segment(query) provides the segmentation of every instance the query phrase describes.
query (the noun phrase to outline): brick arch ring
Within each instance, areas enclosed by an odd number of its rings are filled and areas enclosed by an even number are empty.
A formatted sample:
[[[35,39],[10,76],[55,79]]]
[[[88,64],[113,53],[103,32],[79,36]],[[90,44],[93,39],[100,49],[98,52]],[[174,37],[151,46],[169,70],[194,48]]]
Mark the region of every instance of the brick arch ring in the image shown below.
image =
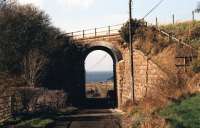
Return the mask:
[[[109,43],[105,42],[96,42],[94,43],[88,43],[85,50],[84,49],[83,56],[83,60],[85,60],[90,53],[96,50],[101,50],[107,52],[112,58],[115,64],[116,63],[122,60],[123,60],[122,54],[120,50],[118,49],[113,45]]]

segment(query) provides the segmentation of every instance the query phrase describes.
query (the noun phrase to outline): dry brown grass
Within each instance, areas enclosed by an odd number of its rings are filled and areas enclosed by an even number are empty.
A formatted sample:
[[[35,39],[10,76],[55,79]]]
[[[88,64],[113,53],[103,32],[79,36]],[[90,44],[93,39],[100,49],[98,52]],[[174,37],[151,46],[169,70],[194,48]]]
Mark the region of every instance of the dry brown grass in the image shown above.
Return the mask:
[[[86,97],[91,98],[95,98],[93,97],[98,98],[103,98],[107,97],[108,91],[113,90],[114,90],[114,86],[113,82],[98,82],[96,83],[87,83],[86,86],[86,93],[88,96]],[[88,93],[91,92],[95,92],[99,94],[95,96],[95,95]]]
[[[6,95],[6,94],[9,90],[10,88],[15,87],[20,87],[27,86],[26,82],[24,81],[26,80],[24,80],[18,76],[11,75],[7,73],[0,73],[0,95]]]

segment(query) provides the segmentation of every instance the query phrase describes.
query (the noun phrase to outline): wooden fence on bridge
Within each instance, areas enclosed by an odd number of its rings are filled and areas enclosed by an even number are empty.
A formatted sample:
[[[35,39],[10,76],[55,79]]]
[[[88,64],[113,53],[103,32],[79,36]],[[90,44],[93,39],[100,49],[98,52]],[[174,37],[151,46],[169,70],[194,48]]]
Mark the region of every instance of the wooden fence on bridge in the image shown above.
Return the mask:
[[[65,34],[71,37],[76,40],[77,39],[87,39],[93,37],[91,38],[96,38],[104,36],[112,36],[119,35],[119,31],[124,24],[117,24],[119,25],[114,25],[105,27],[101,27],[97,28],[89,29],[78,31],[67,33]]]

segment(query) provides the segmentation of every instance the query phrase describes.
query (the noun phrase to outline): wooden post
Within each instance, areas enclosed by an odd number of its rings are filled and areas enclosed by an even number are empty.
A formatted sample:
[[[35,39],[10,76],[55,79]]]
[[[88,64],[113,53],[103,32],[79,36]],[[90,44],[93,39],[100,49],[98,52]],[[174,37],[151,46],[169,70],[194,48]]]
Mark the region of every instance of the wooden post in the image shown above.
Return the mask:
[[[11,96],[9,97],[10,103],[10,116],[13,116],[15,111],[14,100],[13,101],[13,96]]]
[[[169,33],[169,41],[173,40],[172,39],[172,33]]]
[[[131,65],[130,63],[131,68],[130,66],[131,72],[131,76],[130,85],[132,85],[132,99],[134,103],[135,99],[135,92],[134,77],[134,70],[133,65],[134,67],[133,62],[133,47],[132,43],[133,45],[132,38],[133,40],[132,35],[132,27],[131,29],[132,25],[132,0],[129,0],[129,47],[130,57],[130,61]]]
[[[194,23],[195,19],[195,13],[196,12],[192,11],[192,20]]]
[[[83,30],[83,39],[85,36],[85,30]]]
[[[95,38],[97,35],[97,29],[95,27]]]
[[[158,18],[156,16],[156,27],[158,27]]]
[[[173,14],[172,16],[173,20],[173,24],[175,24],[175,15]]]
[[[110,37],[111,32],[110,34],[111,31],[111,28],[112,27],[108,26],[108,34]]]
[[[198,53],[198,58],[200,61],[200,48],[199,46]]]
[[[186,57],[184,57],[184,70],[186,73]]]

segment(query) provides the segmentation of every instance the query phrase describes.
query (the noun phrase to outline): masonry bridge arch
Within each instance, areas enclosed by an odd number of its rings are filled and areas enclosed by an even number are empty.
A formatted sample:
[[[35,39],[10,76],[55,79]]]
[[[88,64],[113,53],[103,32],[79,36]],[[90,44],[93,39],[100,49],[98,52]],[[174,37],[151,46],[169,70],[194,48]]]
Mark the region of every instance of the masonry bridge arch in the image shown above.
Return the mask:
[[[82,52],[82,62],[85,66],[85,61],[89,54],[97,50],[100,50],[105,52],[110,55],[111,59],[112,57],[113,65],[113,84],[114,88],[113,92],[113,104],[108,104],[105,102],[110,102],[106,99],[96,99],[94,100],[90,99],[90,100],[86,98],[86,93],[85,96],[85,104],[88,106],[94,107],[98,106],[109,107],[117,107],[118,105],[118,86],[119,86],[117,82],[117,66],[119,62],[123,60],[123,56],[121,52],[117,47],[110,43],[105,41],[99,41],[95,42],[91,41],[91,42],[89,41],[84,43],[84,47],[85,47],[83,51]],[[86,78],[85,76],[84,83],[84,91],[86,88]],[[84,73],[86,76],[86,70],[84,67]],[[84,92],[86,92],[85,90]]]
[[[175,38],[170,37],[170,35],[165,32],[156,29],[151,27],[145,26],[145,31],[143,31],[143,36],[138,36],[134,39],[133,46],[134,50],[133,55],[133,61],[134,77],[133,79],[134,85],[132,84],[131,79],[131,74],[130,53],[129,49],[127,45],[121,37],[119,31],[122,25],[115,26],[110,26],[107,28],[92,29],[68,33],[68,35],[72,37],[74,42],[84,47],[84,49],[82,52],[81,66],[84,67],[84,63],[86,58],[88,54],[95,50],[102,50],[108,53],[112,57],[114,64],[115,89],[116,95],[115,94],[116,102],[116,106],[114,107],[122,108],[122,106],[128,102],[133,101],[133,99],[137,101],[143,99],[148,95],[152,95],[158,86],[164,83],[170,83],[171,78],[178,79],[171,74],[175,74],[179,70],[177,67],[177,57],[175,56],[180,56],[177,51],[181,51],[181,49],[177,46],[182,45],[191,50],[190,46],[185,45],[184,43],[180,42]],[[157,47],[153,47],[160,44],[170,44],[157,54],[156,54],[151,57],[150,58],[144,50],[147,45],[151,46],[150,52],[154,52],[151,50]],[[77,90],[82,91],[82,97],[84,97],[84,85],[81,85],[76,87]],[[79,102],[81,97],[80,94],[77,98]],[[81,75],[82,79],[86,79],[84,75]],[[168,58],[168,63],[164,63],[166,62],[165,58]],[[171,52],[165,51],[170,48]],[[85,71],[83,67],[82,73],[84,74]],[[157,38],[157,42],[155,42],[154,38]],[[169,69],[173,68],[173,71],[169,71]],[[173,56],[169,53],[174,52]],[[85,80],[84,82],[82,84],[85,84]],[[103,30],[100,32],[98,31]]]
[[[111,107],[119,108],[123,104],[127,102],[125,101],[132,100],[132,95],[133,91],[131,86],[130,85],[130,80],[131,74],[129,68],[130,70],[129,59],[129,51],[127,46],[124,46],[123,42],[119,34],[118,34],[116,35],[115,35],[107,37],[103,37],[80,40],[76,40],[76,44],[77,43],[85,48],[84,49],[82,52],[82,59],[81,61],[82,65],[85,65],[85,60],[90,53],[94,51],[99,50],[104,51],[110,55],[113,61],[113,65],[114,87],[114,95],[115,104]],[[84,81],[82,86],[82,92],[85,93],[85,88],[86,81],[85,81]],[[85,66],[81,66],[84,67],[84,76],[85,74]],[[83,99],[83,104],[87,104],[86,103]],[[86,98],[85,95],[86,94],[83,94],[84,98]],[[85,76],[82,78],[85,80]]]

